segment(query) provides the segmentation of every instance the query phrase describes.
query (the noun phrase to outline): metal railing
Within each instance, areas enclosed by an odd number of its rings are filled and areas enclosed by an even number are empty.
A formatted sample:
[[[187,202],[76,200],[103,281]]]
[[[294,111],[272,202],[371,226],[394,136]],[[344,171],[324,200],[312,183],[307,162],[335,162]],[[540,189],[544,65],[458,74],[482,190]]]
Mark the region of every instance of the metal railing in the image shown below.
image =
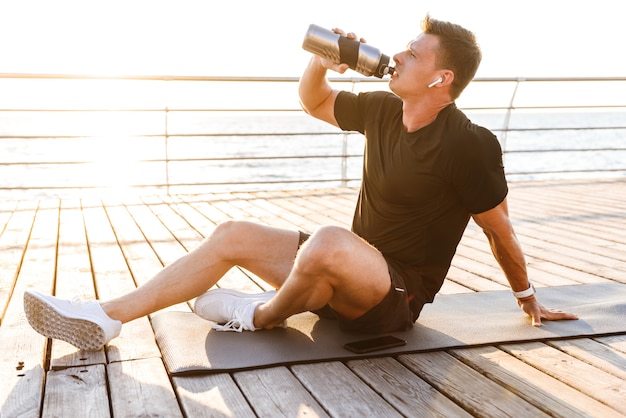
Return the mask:
[[[317,122],[303,113],[297,102],[297,77],[216,77],[148,76],[106,77],[34,74],[0,74],[0,86],[4,92],[0,100],[0,190],[6,193],[57,194],[66,192],[140,189],[145,192],[190,193],[219,190],[256,190],[265,188],[355,185],[360,181],[362,138],[360,134],[346,133]],[[626,77],[609,78],[479,78],[473,81],[457,103],[474,121],[491,129],[501,140],[509,180],[595,176],[626,176],[626,102]],[[387,82],[378,78],[330,78],[337,87],[355,92],[387,88]]]

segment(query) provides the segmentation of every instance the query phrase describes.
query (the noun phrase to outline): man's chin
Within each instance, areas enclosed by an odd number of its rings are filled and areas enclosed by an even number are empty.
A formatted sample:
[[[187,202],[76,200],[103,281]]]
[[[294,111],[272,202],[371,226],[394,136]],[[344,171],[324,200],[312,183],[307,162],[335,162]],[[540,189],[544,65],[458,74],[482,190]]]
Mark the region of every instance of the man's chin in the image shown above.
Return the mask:
[[[397,86],[397,82],[396,78],[391,78],[388,83],[389,88],[393,93],[397,93],[395,88],[393,87]]]

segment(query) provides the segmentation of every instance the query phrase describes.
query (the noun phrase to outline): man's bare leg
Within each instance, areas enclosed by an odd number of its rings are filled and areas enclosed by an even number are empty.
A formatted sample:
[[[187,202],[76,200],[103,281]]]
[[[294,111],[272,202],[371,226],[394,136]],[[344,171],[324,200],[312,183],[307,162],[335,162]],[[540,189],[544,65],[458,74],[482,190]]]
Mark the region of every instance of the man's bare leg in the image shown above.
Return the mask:
[[[281,323],[290,316],[302,312],[318,309],[328,304],[336,311],[346,318],[354,319],[360,317],[381,302],[390,290],[391,280],[386,262],[380,252],[348,230],[336,227],[323,227],[316,231],[303,246],[287,279],[275,297],[267,303],[259,306],[255,311],[254,324],[256,328],[270,328]]]
[[[234,265],[245,267],[277,287],[281,285],[292,269],[298,242],[298,233],[245,222],[232,221],[219,225],[199,247],[161,271],[146,284],[127,294],[107,302],[89,301],[78,303],[29,289],[24,292],[24,311],[29,324],[38,332],[46,337],[65,341],[81,349],[98,350],[119,335],[123,323],[175,304],[186,301],[200,295],[213,285]],[[253,320],[254,310],[249,311],[249,322]],[[214,305],[220,307],[219,302]]]
[[[274,228],[243,221],[229,221],[217,226],[211,235],[198,247],[191,252],[165,268],[145,284],[130,293],[106,302],[101,303],[102,308],[111,318],[125,322],[141,317],[169,306],[195,298],[211,287],[231,268],[236,265],[246,268],[274,286],[279,287],[287,277],[292,268],[298,244],[298,232]]]

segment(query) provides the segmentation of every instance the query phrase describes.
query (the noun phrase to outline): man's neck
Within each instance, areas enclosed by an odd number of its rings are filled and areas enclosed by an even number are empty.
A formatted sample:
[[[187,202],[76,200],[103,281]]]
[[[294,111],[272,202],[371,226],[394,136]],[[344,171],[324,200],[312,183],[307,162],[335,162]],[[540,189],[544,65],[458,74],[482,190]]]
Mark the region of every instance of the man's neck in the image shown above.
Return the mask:
[[[403,124],[407,132],[414,132],[434,122],[441,111],[454,101],[448,101],[435,104],[431,102],[423,102],[425,101],[409,103],[405,101],[403,104]]]

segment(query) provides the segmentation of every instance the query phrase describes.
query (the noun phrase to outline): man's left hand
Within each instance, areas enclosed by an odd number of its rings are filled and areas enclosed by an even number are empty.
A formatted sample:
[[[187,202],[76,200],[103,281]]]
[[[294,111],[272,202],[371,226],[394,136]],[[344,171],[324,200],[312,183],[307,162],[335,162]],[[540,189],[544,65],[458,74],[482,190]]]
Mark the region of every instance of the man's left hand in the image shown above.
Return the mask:
[[[532,326],[538,327],[542,325],[541,319],[550,320],[574,320],[579,319],[577,315],[559,310],[546,308],[538,302],[534,295],[527,298],[518,299],[518,304],[522,310],[532,319]]]

